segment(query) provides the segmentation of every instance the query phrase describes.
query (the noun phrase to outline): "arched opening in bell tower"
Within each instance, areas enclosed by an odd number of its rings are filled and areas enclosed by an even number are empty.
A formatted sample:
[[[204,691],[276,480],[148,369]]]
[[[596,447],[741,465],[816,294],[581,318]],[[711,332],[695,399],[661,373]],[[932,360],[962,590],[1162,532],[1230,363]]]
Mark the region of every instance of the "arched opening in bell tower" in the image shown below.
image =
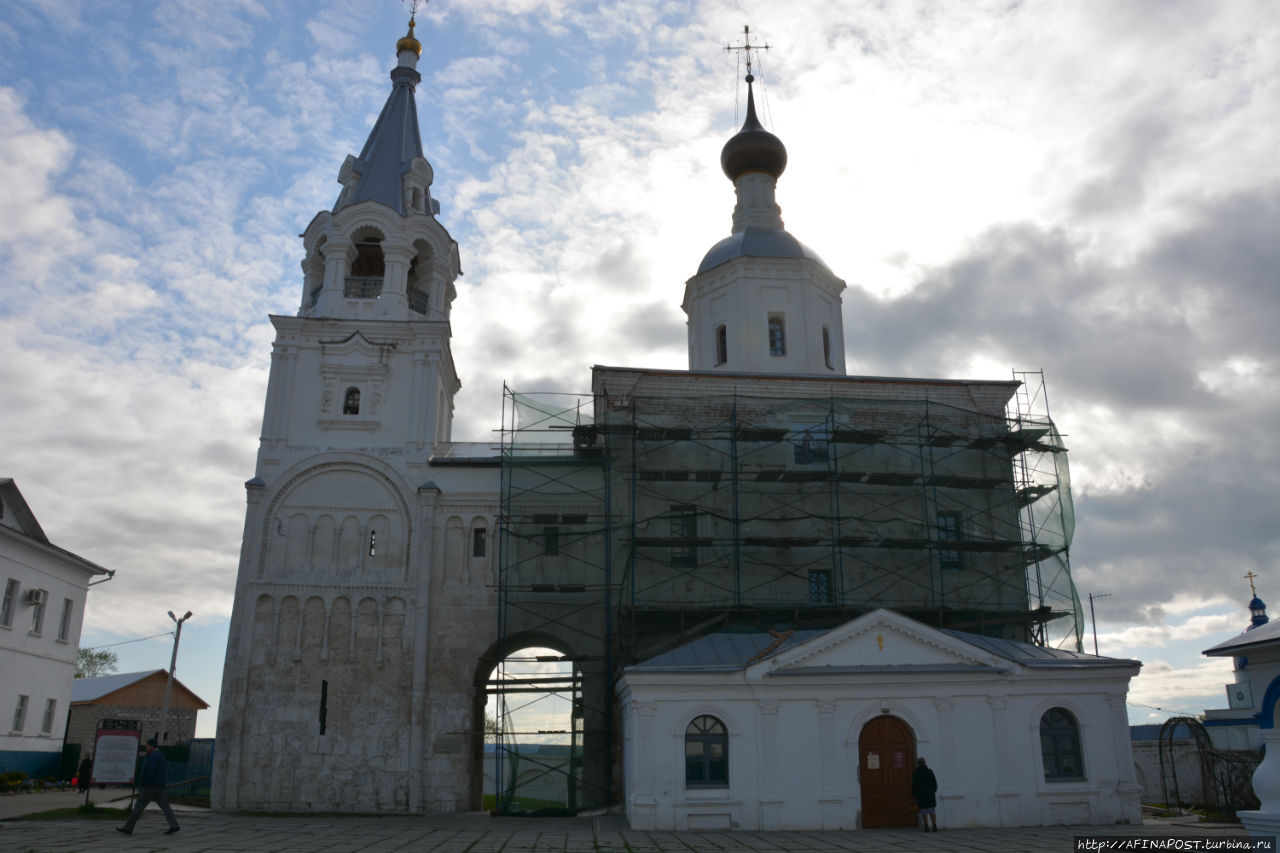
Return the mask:
[[[414,312],[425,316],[429,313],[431,292],[430,281],[434,259],[434,250],[425,240],[418,240],[413,243],[414,254],[410,262],[407,283],[407,297],[409,308]]]
[[[344,297],[349,298],[374,299],[381,294],[385,273],[385,261],[382,248],[383,235],[374,228],[364,227],[357,230],[353,235],[354,252],[351,258],[350,268],[344,283]]]

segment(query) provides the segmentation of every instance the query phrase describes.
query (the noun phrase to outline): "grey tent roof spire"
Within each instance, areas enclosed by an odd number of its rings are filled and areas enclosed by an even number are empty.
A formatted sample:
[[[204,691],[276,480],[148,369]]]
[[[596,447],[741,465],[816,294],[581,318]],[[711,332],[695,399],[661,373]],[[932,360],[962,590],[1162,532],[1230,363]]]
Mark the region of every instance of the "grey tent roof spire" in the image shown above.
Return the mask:
[[[414,158],[424,158],[420,134],[414,92],[422,77],[416,67],[422,48],[414,34],[415,20],[410,18],[408,34],[397,41],[398,64],[390,73],[393,88],[358,158],[349,155],[338,178],[345,186],[334,207],[334,213],[345,207],[367,201],[379,202],[401,214],[405,215],[401,176],[411,168]]]

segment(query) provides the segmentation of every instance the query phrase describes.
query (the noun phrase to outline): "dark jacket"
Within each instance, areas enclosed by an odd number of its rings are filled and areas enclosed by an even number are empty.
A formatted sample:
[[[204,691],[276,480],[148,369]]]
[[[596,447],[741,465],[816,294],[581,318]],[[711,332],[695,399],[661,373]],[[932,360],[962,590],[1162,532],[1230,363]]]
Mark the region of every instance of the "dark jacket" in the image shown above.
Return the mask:
[[[936,778],[932,770],[926,766],[920,765],[915,768],[912,775],[911,793],[919,808],[927,808],[936,807],[936,792],[938,785]]]
[[[138,783],[138,788],[159,787],[165,787],[167,780],[167,763],[165,757],[159,749],[154,749],[144,759],[141,773]]]

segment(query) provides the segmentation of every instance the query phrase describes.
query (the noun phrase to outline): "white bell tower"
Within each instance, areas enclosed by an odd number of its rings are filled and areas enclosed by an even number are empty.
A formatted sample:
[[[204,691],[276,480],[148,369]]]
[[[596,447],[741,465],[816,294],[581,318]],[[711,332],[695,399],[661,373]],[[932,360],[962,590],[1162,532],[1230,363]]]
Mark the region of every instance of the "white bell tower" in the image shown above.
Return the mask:
[[[451,438],[453,403],[459,382],[451,354],[449,317],[460,269],[457,245],[437,219],[440,209],[431,196],[432,168],[423,155],[414,96],[421,50],[411,19],[408,34],[397,42],[391,91],[360,155],[347,157],[337,176],[342,188],[333,209],[317,213],[303,235],[301,304],[295,316],[271,316],[275,338],[255,476],[246,483],[247,510],[220,704],[214,795],[216,807],[408,812],[468,808],[470,756],[460,735],[473,705],[474,685],[437,663],[450,657],[430,653],[429,626],[439,623],[457,642],[475,645],[493,631],[481,614],[495,613],[483,544],[496,512],[497,466],[440,465],[459,453]]]

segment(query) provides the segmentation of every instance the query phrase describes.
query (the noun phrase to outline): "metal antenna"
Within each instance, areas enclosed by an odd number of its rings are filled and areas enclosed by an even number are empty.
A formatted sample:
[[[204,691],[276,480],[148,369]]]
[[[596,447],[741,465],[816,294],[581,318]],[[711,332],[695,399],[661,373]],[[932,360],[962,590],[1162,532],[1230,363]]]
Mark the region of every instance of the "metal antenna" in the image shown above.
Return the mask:
[[[1094,601],[1112,596],[1110,592],[1100,594],[1090,593],[1088,596],[1090,604],[1090,614],[1093,631],[1093,636],[1095,648],[1095,656],[1099,655],[1098,648],[1097,634],[1096,627],[1096,618],[1094,614]]]

